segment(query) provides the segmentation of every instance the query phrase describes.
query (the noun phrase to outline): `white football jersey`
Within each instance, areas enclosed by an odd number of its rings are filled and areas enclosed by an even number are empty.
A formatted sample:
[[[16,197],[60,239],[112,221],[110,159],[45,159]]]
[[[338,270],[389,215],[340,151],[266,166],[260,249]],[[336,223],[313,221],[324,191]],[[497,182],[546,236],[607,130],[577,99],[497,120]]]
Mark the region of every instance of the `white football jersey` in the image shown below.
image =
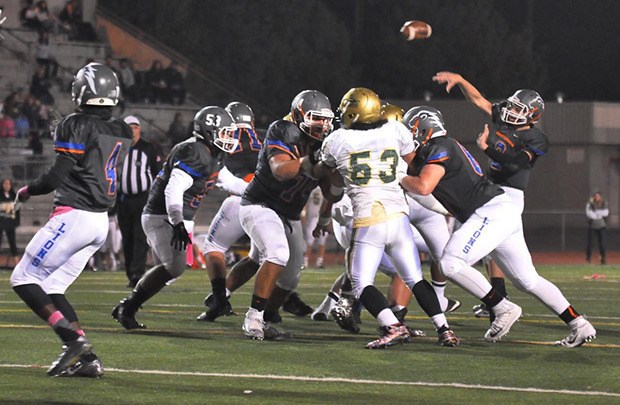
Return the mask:
[[[337,169],[344,179],[347,195],[351,198],[353,205],[354,227],[367,226],[384,221],[397,214],[402,213],[407,214],[409,210],[403,190],[400,186],[396,177],[397,170],[406,170],[406,164],[400,157],[414,151],[413,139],[408,129],[401,123],[394,121],[390,121],[380,127],[367,130],[339,129],[335,131],[324,140],[322,151],[322,160],[326,165]]]

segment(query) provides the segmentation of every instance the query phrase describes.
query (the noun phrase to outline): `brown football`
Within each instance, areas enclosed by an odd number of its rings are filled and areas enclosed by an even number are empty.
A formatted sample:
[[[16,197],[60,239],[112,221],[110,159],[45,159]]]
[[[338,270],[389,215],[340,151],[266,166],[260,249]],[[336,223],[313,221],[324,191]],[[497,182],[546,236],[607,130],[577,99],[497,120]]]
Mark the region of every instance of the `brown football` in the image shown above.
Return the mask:
[[[405,39],[409,41],[414,40],[421,39],[425,39],[430,37],[432,33],[432,28],[428,23],[421,21],[416,20],[412,20],[404,23],[400,30],[401,33]]]

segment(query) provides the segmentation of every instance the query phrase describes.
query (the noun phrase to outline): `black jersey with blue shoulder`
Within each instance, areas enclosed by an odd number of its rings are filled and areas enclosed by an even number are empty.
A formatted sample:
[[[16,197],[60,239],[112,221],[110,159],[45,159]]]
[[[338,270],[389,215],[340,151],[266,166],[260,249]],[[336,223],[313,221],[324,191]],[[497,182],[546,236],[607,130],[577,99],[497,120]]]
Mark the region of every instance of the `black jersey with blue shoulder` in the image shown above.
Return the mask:
[[[320,142],[313,140],[303,133],[294,123],[283,120],[277,120],[271,124],[267,131],[266,137],[258,157],[258,161],[254,177],[248,186],[243,196],[242,205],[253,204],[259,204],[270,208],[280,215],[288,219],[299,220],[301,212],[306,204],[312,190],[317,186],[319,182],[301,173],[292,179],[284,181],[277,180],[271,170],[269,163],[270,158],[279,154],[287,154],[294,159],[298,159],[311,153],[320,146]]]
[[[510,125],[501,120],[501,111],[506,102],[492,105],[492,119],[494,126],[490,131],[487,142],[490,150],[484,151],[491,157],[487,175],[492,182],[521,190],[525,190],[529,182],[530,174],[538,158],[545,155],[548,150],[548,139],[542,131],[532,125],[528,129],[518,130],[519,126]]]
[[[262,147],[265,135],[253,128],[238,128],[235,132],[235,138],[239,140],[237,148],[229,154],[223,154],[223,164],[234,176],[245,179],[249,174],[253,174],[257,165],[259,153]]]
[[[432,193],[435,198],[458,220],[463,223],[479,208],[496,196],[503,193],[499,186],[492,183],[486,179],[480,166],[469,151],[452,138],[445,136],[432,138],[424,146],[419,149],[410,166],[409,173],[417,176],[426,164],[435,164],[443,166],[445,173]]]
[[[93,212],[105,212],[114,205],[117,193],[119,169],[122,165],[132,141],[132,132],[129,126],[120,120],[112,118],[103,118],[99,116],[80,112],[68,115],[57,125],[54,134],[54,149],[57,153],[71,159],[76,163],[54,192],[54,206],[67,206]]]
[[[165,189],[169,182],[173,169],[180,169],[192,177],[193,185],[183,193],[183,220],[193,220],[197,210],[206,192],[214,186],[220,169],[220,161],[213,157],[210,150],[202,143],[193,137],[176,145],[170,152],[162,169],[157,176],[150,190],[148,199],[143,212],[144,214],[167,215],[165,200]]]

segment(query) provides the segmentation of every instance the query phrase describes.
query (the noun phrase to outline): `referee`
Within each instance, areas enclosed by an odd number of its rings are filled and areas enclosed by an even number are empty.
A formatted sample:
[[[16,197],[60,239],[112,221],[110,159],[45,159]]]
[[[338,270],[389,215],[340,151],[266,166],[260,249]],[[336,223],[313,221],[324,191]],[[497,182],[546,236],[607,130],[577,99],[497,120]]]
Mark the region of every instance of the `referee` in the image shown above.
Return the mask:
[[[161,168],[160,159],[155,146],[141,138],[140,122],[135,116],[129,115],[123,120],[131,127],[133,134],[133,141],[123,165],[120,177],[118,200],[118,222],[122,237],[122,244],[125,261],[125,270],[129,282],[127,286],[133,288],[145,272],[147,255],[149,248],[146,237],[141,224],[141,215],[148,198],[149,190],[157,174]]]

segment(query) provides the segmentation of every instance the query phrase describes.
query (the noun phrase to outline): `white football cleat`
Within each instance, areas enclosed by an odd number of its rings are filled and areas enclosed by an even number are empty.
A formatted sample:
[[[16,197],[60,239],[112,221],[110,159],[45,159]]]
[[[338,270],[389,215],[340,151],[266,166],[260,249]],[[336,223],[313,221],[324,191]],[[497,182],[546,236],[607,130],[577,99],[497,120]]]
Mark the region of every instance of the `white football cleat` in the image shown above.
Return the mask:
[[[522,313],[521,307],[505,299],[497,305],[492,308],[496,317],[484,337],[488,342],[497,342],[510,331],[510,329],[514,323],[518,320]]]
[[[257,340],[263,340],[265,337],[264,328],[263,311],[259,311],[251,307],[246,314],[242,328],[243,331],[246,337]]]
[[[587,342],[589,342],[596,338],[596,331],[590,322],[586,320],[583,316],[579,316],[579,317],[570,322],[571,330],[569,336],[559,341],[554,342],[556,346],[571,347],[577,347],[582,345]]]

